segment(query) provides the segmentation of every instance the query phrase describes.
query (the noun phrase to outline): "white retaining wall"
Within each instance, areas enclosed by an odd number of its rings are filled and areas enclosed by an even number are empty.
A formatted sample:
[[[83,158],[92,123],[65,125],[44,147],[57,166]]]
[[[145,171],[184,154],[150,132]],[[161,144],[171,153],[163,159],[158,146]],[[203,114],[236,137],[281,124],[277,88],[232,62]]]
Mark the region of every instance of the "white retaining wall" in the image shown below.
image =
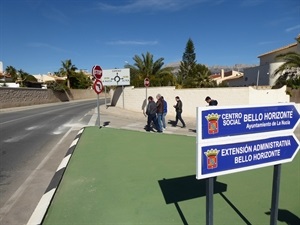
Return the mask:
[[[174,87],[151,87],[147,88],[147,96],[152,96],[155,98],[158,93],[162,95],[168,104],[168,116],[175,116],[175,112],[173,105],[176,103],[175,96],[179,96],[183,103],[183,117],[189,117],[196,118],[196,107],[209,105],[204,100],[206,96],[210,96],[212,99],[216,99],[219,103],[218,106],[245,105],[266,104],[284,102],[290,102],[290,96],[286,94],[286,85],[280,89],[271,89],[267,88],[263,89],[256,89],[252,87],[243,87],[209,88],[178,89]],[[133,86],[124,87],[124,91],[122,94],[122,87],[118,87],[115,91],[111,91],[112,105],[129,110],[139,112],[144,112],[147,103],[146,98],[146,88],[134,88]],[[122,102],[124,97],[124,103]]]

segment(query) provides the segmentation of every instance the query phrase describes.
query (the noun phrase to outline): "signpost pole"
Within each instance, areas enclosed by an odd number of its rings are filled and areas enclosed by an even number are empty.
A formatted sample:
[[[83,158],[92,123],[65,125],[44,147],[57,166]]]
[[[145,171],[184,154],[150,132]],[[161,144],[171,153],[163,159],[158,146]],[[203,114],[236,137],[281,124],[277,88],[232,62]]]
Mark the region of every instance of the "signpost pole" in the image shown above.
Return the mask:
[[[107,98],[106,100],[107,96],[106,93],[107,89],[106,91],[106,86],[104,87],[105,89],[105,107],[107,107]]]
[[[277,225],[278,211],[279,193],[280,183],[281,165],[282,164],[279,164],[274,166],[273,175],[272,195],[271,206],[271,212],[270,225]]]
[[[145,98],[147,103],[147,85],[146,87],[146,97]]]
[[[147,89],[150,85],[150,81],[148,77],[144,79],[144,85],[146,89],[146,99],[145,97],[146,101],[147,103],[147,96],[148,98],[147,93]]]
[[[214,182],[214,177],[211,177],[206,179],[206,225],[213,225],[213,200]]]
[[[270,220],[270,225],[277,225],[281,167],[282,163],[291,162],[299,150],[299,141],[293,133],[299,123],[300,115],[295,103],[279,103],[274,105],[233,107],[212,107],[208,109],[203,107],[197,107],[197,179],[206,179],[206,225],[212,225],[213,221],[213,201],[214,181],[212,177],[265,167],[273,165],[273,175]],[[241,156],[235,156],[230,153],[218,153],[224,149],[239,148],[241,147],[245,149],[244,153],[239,153]],[[235,120],[228,119],[228,116],[234,115],[238,115]],[[276,147],[268,144],[274,142],[281,143]],[[261,154],[267,154],[268,158],[263,157],[255,150],[259,150]],[[265,149],[255,146],[270,145]]]
[[[122,92],[123,106],[123,110],[124,108],[124,86],[122,84]]]
[[[98,123],[100,129],[101,126],[100,125],[100,113],[99,100],[99,94],[97,94],[97,109],[98,113],[99,125]]]

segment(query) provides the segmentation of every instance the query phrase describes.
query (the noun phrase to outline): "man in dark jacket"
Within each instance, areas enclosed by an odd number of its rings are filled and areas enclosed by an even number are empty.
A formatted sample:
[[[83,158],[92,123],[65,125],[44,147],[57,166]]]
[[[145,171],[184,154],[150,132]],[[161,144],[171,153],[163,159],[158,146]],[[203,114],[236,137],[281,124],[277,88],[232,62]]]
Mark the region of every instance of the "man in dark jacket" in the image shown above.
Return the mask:
[[[148,103],[146,111],[147,117],[148,115],[147,122],[147,129],[145,130],[150,131],[151,129],[151,122],[153,122],[157,130],[159,128],[157,128],[158,126],[157,119],[156,115],[157,109],[156,103],[154,101],[152,96],[149,96],[148,99]]]
[[[208,95],[205,99],[205,100],[209,105],[210,106],[217,106],[218,104],[217,100],[211,99]]]
[[[183,106],[182,102],[179,97],[180,96],[176,96],[175,99],[177,103],[175,104],[177,105],[172,106],[175,108],[176,112],[176,117],[175,124],[172,126],[177,126],[178,120],[182,123],[182,128],[185,128],[186,127],[185,123],[182,118],[181,113],[182,115],[182,106]]]

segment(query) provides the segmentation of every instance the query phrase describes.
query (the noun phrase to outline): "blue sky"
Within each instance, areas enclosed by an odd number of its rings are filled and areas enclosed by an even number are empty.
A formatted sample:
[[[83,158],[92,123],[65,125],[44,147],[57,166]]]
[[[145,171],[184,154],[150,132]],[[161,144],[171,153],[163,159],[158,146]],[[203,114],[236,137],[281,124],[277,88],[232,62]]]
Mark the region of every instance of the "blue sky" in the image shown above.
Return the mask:
[[[93,65],[98,64],[104,69],[123,68],[126,63],[133,64],[134,55],[140,55],[150,52],[154,57],[154,61],[163,56],[165,65],[171,63],[181,61],[189,37],[194,41],[197,62],[208,66],[217,65],[258,64],[258,56],[267,52],[295,42],[295,38],[300,32],[300,2],[296,0],[1,0],[0,5],[0,59],[3,63],[4,69],[10,65],[29,73],[36,74],[58,71],[61,66],[61,62],[69,58],[77,68],[91,70]]]

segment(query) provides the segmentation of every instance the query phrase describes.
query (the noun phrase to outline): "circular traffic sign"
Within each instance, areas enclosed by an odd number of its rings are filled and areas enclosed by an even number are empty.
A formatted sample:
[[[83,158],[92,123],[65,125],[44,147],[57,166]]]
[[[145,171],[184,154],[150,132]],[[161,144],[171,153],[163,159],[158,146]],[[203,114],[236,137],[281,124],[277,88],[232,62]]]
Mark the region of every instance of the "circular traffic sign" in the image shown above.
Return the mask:
[[[145,87],[149,87],[150,86],[150,82],[149,78],[145,78],[144,81],[144,85]]]
[[[103,89],[103,85],[101,81],[101,80],[96,79],[94,82],[93,87],[94,91],[98,94],[100,94],[101,93]]]
[[[95,65],[94,67],[93,65],[92,71],[92,75],[97,79],[101,79],[102,75],[102,69],[99,65]]]

